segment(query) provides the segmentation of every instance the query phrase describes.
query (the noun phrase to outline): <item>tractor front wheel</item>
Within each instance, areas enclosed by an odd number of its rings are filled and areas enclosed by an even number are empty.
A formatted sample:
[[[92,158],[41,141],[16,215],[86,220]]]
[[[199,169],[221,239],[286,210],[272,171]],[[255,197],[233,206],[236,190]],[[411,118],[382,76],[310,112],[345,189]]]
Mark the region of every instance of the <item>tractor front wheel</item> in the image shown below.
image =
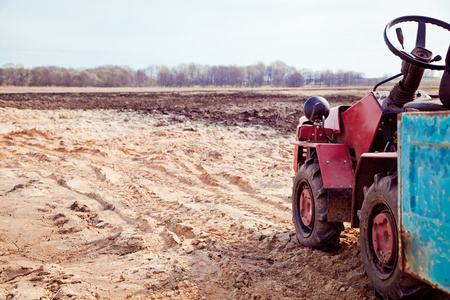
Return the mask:
[[[293,192],[292,196],[293,218],[297,238],[300,244],[307,246],[313,249],[329,250],[341,247],[339,241],[342,223],[336,223],[327,222],[327,195],[326,190],[323,186],[319,163],[317,159],[312,158],[308,160],[301,166],[294,179]]]

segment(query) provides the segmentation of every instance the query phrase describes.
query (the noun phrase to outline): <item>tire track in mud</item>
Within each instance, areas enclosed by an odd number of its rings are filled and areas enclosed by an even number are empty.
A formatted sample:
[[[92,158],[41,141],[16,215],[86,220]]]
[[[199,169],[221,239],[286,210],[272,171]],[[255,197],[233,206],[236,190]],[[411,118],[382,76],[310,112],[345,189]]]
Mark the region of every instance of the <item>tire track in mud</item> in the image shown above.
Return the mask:
[[[0,289],[18,297],[21,291],[31,291],[35,282],[43,286],[40,296],[71,295],[89,298],[134,298],[227,299],[322,299],[335,298],[356,299],[371,298],[367,279],[363,276],[354,231],[344,231],[344,249],[329,253],[314,251],[301,247],[295,240],[290,211],[291,167],[290,137],[264,127],[226,127],[200,122],[187,122],[182,125],[171,116],[155,115],[151,117],[130,112],[102,111],[16,111],[9,109],[0,113],[20,115],[25,122],[17,126],[4,121],[0,137],[1,169],[11,170],[8,181],[0,181],[2,188],[11,192],[1,197],[14,205],[16,218],[33,209],[30,219],[21,226],[37,226],[34,220],[44,220],[43,234],[48,240],[27,238],[17,246],[29,245],[26,252],[5,241],[15,233],[12,227],[0,230],[0,246],[7,251],[0,253],[0,260],[5,263],[4,274],[20,274],[21,267],[34,271],[8,280],[0,280]]]

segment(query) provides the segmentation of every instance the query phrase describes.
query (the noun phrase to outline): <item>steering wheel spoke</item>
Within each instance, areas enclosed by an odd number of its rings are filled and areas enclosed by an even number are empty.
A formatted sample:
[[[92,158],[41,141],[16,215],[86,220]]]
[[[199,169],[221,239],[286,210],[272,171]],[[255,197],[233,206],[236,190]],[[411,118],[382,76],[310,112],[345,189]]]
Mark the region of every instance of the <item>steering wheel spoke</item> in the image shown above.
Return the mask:
[[[418,28],[416,42],[416,47],[421,47],[425,48],[426,42],[426,23],[422,21],[419,21],[418,24]]]

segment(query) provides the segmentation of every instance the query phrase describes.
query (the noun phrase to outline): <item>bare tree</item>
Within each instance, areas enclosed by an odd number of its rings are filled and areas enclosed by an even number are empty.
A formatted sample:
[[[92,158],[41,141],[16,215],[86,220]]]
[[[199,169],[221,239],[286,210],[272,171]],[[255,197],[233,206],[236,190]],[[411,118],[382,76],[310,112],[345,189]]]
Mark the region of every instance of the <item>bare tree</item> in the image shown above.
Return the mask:
[[[248,85],[252,87],[259,87],[263,85],[264,85],[264,74],[266,70],[266,66],[261,62],[259,62],[259,63],[255,65],[251,65],[246,67],[245,75],[245,79]]]
[[[286,85],[285,78],[287,74],[287,72],[288,66],[283,62],[279,60],[278,60],[274,62],[273,62],[268,66],[267,71],[267,78],[271,85],[276,86],[284,86]]]
[[[169,68],[166,66],[161,66],[157,74],[157,81],[158,85],[163,86],[171,86],[172,84],[172,77]]]
[[[141,87],[143,87],[145,85],[147,78],[147,77],[144,70],[143,69],[139,69],[136,74],[136,86]]]
[[[262,62],[244,67],[235,65],[227,66],[222,65],[213,66],[194,64],[181,64],[171,68],[164,65],[151,65],[144,69],[133,70],[127,66],[119,66],[109,65],[83,70],[68,69],[54,66],[48,67],[36,67],[32,69],[28,69],[19,64],[9,63],[0,68],[0,85],[35,86],[82,86],[116,87],[167,86],[233,86],[238,87],[243,85],[257,87],[266,84],[277,86],[299,87],[308,84],[320,85],[324,84],[328,86],[363,85],[372,84],[376,79],[369,80],[363,78],[363,74],[352,71],[339,70],[336,74],[330,70],[322,71],[313,71],[309,69],[302,69],[300,73],[296,68],[278,60],[267,66]]]
[[[7,85],[21,86],[25,86],[29,85],[30,79],[30,71],[29,69],[25,69],[23,65],[19,64],[9,63],[3,66],[4,80]]]
[[[286,86],[291,87],[300,87],[304,85],[305,84],[305,80],[301,73],[300,73],[296,71],[291,74],[289,74],[286,78]]]

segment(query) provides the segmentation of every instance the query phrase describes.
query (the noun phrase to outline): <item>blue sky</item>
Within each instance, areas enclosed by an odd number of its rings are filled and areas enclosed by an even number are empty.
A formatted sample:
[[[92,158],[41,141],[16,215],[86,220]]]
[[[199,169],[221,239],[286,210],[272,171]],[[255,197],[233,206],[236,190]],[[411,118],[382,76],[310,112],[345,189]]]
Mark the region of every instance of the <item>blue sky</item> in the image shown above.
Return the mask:
[[[115,65],[127,65],[135,69],[144,68],[152,64],[162,64],[173,66],[184,63],[197,63],[205,65],[250,65],[261,61],[268,64],[278,59],[299,69],[306,68],[319,71],[329,69],[333,71],[350,70],[363,73],[368,77],[399,73],[400,60],[387,49],[382,36],[384,27],[390,20],[403,15],[425,15],[450,23],[450,0],[429,0],[425,2],[414,0],[387,0],[373,1],[351,0],[334,1],[328,0],[311,1],[299,0],[157,0],[134,0],[124,1],[82,0],[74,1],[52,0],[0,0],[0,67],[10,62],[28,67],[52,65],[78,69],[110,64]],[[440,45],[448,47],[450,40],[450,32],[441,31]],[[404,36],[412,41],[416,36]]]

